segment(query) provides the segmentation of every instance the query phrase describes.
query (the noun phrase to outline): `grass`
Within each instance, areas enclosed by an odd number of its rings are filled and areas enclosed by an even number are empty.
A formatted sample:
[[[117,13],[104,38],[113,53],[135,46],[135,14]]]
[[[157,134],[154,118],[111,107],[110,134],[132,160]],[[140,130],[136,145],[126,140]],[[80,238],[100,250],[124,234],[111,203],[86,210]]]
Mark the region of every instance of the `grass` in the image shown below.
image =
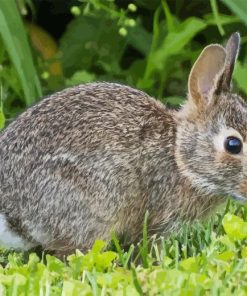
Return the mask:
[[[203,47],[211,43],[217,43],[225,44],[227,38],[235,31],[239,31],[242,37],[241,50],[238,64],[234,76],[234,81],[241,93],[247,96],[247,87],[244,79],[247,75],[246,64],[247,5],[245,0],[225,0],[221,1],[213,0],[207,1],[199,0],[188,2],[183,0],[173,1],[169,0],[155,1],[151,0],[121,1],[116,0],[110,1],[101,0],[73,1],[76,6],[68,7],[67,17],[71,19],[57,41],[43,28],[36,24],[39,7],[32,0],[0,1],[0,84],[7,95],[2,98],[1,114],[4,114],[7,123],[28,106],[38,101],[42,94],[46,95],[68,86],[93,81],[116,81],[142,89],[152,95],[171,105],[178,105],[185,96],[188,75],[190,69]],[[0,121],[0,126],[4,126],[4,121]]]
[[[27,105],[33,104],[37,98],[41,96],[42,94],[41,86],[33,63],[31,50],[28,41],[20,15],[14,0],[7,1],[2,1],[0,8],[0,36],[2,37],[3,43],[7,50],[9,54],[11,60],[16,69],[18,76],[20,80],[24,95]]]
[[[83,254],[79,251],[67,257],[67,262],[62,261],[51,255],[44,256],[40,259],[35,253],[18,253],[2,250],[0,259],[2,263],[0,270],[0,295],[118,295],[246,295],[247,291],[247,221],[247,209],[233,204],[223,213],[217,214],[204,224],[185,225],[181,231],[168,239],[160,238],[148,238],[146,231],[149,219],[146,215],[143,231],[143,241],[137,246],[131,245],[128,251],[122,250],[116,237],[113,238],[114,250],[106,250],[104,241],[97,240],[89,253]]]

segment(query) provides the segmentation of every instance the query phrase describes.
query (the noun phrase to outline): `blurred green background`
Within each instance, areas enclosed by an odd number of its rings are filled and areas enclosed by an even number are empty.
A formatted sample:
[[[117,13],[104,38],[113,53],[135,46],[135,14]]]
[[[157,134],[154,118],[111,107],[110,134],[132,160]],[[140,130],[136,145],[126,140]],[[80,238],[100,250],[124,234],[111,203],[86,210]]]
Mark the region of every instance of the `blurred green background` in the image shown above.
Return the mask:
[[[109,81],[127,84],[143,90],[172,106],[177,106],[185,99],[187,90],[187,80],[190,69],[203,47],[211,43],[219,43],[224,44],[232,32],[237,31],[242,35],[240,56],[234,74],[235,89],[243,95],[247,95],[247,0],[241,0],[193,0],[189,1],[183,0],[139,0],[133,1],[119,0],[0,0],[0,128],[4,126],[9,121],[26,108],[39,100],[44,96],[69,86],[94,81]]]

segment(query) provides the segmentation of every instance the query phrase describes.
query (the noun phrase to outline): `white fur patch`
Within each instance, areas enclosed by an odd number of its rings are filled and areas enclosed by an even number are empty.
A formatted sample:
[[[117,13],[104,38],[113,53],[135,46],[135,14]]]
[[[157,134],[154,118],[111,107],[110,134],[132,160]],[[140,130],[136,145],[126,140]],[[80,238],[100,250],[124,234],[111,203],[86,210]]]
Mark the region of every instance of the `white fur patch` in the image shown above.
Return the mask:
[[[49,154],[47,154],[44,156],[44,160],[47,161],[51,160],[54,161],[58,159],[63,161],[67,161],[66,160],[72,163],[75,163],[77,160],[77,156],[75,156],[69,153],[61,153],[57,154],[53,156]]]
[[[6,218],[4,214],[0,214],[0,246],[7,248],[12,248],[17,249],[26,250],[30,249],[33,245],[32,244],[27,242],[24,240],[18,235],[12,231],[11,230],[8,226]]]
[[[243,139],[239,132],[232,128],[228,128],[224,127],[226,128],[222,128],[219,134],[215,136],[214,140],[214,144],[217,151],[221,152],[225,152],[224,143],[227,137],[231,136],[239,138],[242,142],[243,140]],[[243,152],[246,153],[246,143],[243,143]],[[235,157],[239,157],[239,155],[234,155]]]

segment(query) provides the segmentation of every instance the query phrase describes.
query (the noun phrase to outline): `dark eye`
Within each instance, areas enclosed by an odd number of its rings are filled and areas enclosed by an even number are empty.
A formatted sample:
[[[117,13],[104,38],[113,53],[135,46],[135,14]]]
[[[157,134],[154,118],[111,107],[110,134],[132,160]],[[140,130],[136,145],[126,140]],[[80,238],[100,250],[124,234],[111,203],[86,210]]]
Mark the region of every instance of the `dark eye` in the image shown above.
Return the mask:
[[[225,141],[225,150],[230,153],[233,154],[239,154],[241,152],[242,148],[242,144],[241,140],[235,137],[231,136],[229,136]]]

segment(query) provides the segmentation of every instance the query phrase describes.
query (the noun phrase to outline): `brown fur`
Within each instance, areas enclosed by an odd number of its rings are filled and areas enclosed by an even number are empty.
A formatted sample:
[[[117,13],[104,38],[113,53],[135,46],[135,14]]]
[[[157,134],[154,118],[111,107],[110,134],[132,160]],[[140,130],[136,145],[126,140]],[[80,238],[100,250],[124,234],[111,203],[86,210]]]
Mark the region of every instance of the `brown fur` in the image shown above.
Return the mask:
[[[217,82],[224,74],[224,57],[228,55],[222,47],[212,52],[209,48],[198,60],[189,85],[189,99],[180,111],[171,111],[162,104],[141,91],[122,85],[110,83],[94,83],[77,86],[49,96],[22,114],[1,133],[0,140],[0,211],[5,214],[12,229],[21,236],[35,245],[40,244],[46,249],[67,253],[77,248],[85,250],[91,247],[96,238],[109,241],[112,232],[127,234],[127,244],[140,238],[145,211],[149,212],[148,232],[166,234],[185,221],[201,218],[225,200],[224,196],[231,194],[247,196],[246,185],[242,185],[239,191],[239,182],[246,184],[246,171],[247,162],[226,153],[220,154],[215,149],[212,139],[217,136],[222,126],[232,127],[241,133],[245,140],[247,135],[247,106],[239,96],[224,92],[215,94]],[[208,58],[216,60],[220,51],[220,60],[218,70],[206,69]],[[199,88],[206,81],[211,83],[204,88],[209,91],[206,96]],[[199,64],[203,55],[203,67]]]

